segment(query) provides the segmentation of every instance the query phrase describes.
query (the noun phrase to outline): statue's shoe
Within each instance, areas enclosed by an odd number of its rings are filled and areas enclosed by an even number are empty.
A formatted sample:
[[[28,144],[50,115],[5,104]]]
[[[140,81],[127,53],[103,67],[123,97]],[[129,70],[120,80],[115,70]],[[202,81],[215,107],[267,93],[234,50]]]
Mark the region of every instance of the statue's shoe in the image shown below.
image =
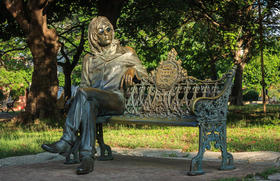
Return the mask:
[[[86,157],[81,159],[81,163],[79,167],[77,168],[76,173],[79,175],[83,174],[87,174],[93,171],[94,165],[94,159],[90,157]]]
[[[66,155],[70,153],[71,151],[71,145],[65,141],[64,140],[60,140],[56,142],[51,144],[42,144],[41,148],[45,150],[46,151],[53,153],[58,153],[64,155]]]

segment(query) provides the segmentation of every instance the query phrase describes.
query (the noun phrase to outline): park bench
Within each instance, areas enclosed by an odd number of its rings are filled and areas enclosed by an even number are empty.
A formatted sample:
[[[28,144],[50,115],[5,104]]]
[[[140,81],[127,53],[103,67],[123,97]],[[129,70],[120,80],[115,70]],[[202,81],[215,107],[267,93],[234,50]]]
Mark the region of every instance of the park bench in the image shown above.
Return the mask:
[[[4,112],[5,108],[7,113],[8,111],[9,113],[9,109],[10,110],[14,112],[16,111],[13,110],[14,106],[14,105],[16,101],[16,99],[11,99],[10,96],[8,100],[4,100],[1,102],[0,103],[0,108],[1,112]]]
[[[123,115],[98,117],[96,124],[96,136],[101,152],[99,160],[108,160],[112,159],[112,152],[110,147],[104,143],[103,136],[103,124],[108,123],[128,124],[161,125],[174,126],[195,127],[199,127],[199,147],[198,154],[192,159],[190,167],[189,175],[199,175],[204,173],[202,169],[202,161],[205,150],[211,148],[211,142],[214,142],[214,146],[220,149],[222,155],[221,170],[227,170],[234,169],[233,156],[227,152],[226,122],[227,116],[229,96],[231,92],[232,82],[235,72],[235,68],[223,75],[222,79],[216,80],[200,80],[194,77],[188,75],[186,70],[181,67],[181,61],[176,59],[177,53],[173,48],[169,54],[167,60],[161,62],[157,69],[151,73],[148,77],[144,78],[140,82],[128,87],[123,91],[126,99],[125,111]],[[67,160],[69,161],[69,156]]]

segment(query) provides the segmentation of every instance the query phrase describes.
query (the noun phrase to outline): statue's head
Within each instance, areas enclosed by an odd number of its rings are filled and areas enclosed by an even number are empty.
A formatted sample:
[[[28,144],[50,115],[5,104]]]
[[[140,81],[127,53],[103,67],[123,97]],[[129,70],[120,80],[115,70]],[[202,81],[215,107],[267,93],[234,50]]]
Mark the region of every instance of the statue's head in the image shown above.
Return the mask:
[[[101,47],[106,47],[111,44],[114,38],[114,30],[112,25],[109,20],[106,17],[100,16],[93,18],[89,25],[88,30],[88,37],[91,48],[94,51],[96,51],[101,52],[99,51],[103,48]]]

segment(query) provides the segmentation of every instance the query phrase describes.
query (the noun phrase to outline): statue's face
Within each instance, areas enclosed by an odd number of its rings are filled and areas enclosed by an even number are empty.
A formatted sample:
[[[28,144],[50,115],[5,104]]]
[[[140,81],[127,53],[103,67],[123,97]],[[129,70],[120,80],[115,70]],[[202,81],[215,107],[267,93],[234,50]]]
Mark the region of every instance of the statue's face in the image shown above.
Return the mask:
[[[98,44],[101,46],[106,46],[112,43],[113,37],[113,29],[111,27],[110,23],[105,21],[104,23],[104,21],[100,23],[97,28],[97,34]]]

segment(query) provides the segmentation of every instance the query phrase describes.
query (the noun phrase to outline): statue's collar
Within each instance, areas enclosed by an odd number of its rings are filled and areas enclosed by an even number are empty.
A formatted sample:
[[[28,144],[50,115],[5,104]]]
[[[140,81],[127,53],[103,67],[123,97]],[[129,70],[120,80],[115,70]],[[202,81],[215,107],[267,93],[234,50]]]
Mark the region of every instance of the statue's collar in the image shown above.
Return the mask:
[[[95,57],[101,58],[103,60],[107,62],[112,60],[113,59],[114,59],[122,55],[121,53],[117,51],[119,45],[119,41],[117,40],[113,40],[113,42],[108,46],[110,47],[103,48],[101,52],[94,52]]]

